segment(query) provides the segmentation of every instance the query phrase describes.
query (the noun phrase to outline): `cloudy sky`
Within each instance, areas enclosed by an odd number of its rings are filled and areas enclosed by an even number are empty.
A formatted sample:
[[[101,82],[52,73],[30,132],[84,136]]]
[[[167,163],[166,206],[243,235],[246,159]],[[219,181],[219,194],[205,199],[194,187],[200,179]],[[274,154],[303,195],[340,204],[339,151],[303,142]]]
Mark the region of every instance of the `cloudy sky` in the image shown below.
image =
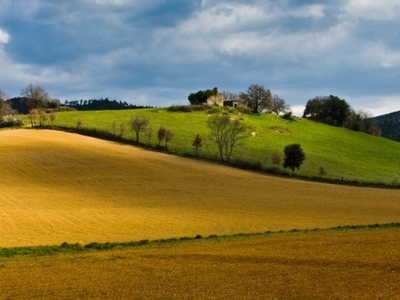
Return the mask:
[[[330,0],[322,1],[270,0],[75,0],[0,0],[0,88],[10,97],[19,96],[21,90],[30,83],[44,87],[52,97],[62,101],[108,97],[140,105],[167,106],[174,104],[187,104],[188,93],[216,87],[221,91],[243,92],[252,84],[260,84],[286,100],[296,114],[301,114],[306,101],[316,96],[335,95],[346,100],[355,110],[364,109],[378,115],[400,110],[400,0]]]

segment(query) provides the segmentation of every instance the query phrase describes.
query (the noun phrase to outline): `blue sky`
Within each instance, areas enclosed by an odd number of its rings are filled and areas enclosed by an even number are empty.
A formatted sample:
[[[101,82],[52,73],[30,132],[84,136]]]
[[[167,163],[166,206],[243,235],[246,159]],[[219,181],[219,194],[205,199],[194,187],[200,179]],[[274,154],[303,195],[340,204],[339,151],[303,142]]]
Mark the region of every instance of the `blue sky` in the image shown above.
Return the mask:
[[[204,0],[74,0],[65,1],[50,0],[0,0],[0,89],[10,96],[19,96],[21,90],[30,83],[44,87],[52,97],[63,101],[106,97],[140,105],[163,106],[188,103],[187,97],[191,92],[216,87],[221,91],[243,92],[252,84],[261,84],[287,101],[296,114],[301,114],[307,101],[315,96],[334,95],[346,100],[355,110],[364,109],[378,115],[400,110],[400,8],[400,0],[329,0],[325,1],[265,0],[234,0],[230,1]]]

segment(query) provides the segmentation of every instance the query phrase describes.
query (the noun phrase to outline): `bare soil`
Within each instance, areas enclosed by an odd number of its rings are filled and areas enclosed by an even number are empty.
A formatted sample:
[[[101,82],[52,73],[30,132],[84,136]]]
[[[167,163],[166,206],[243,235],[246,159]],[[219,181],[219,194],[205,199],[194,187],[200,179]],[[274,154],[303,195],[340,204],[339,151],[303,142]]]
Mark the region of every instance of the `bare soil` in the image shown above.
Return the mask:
[[[9,259],[0,261],[0,299],[262,299],[400,299],[400,229],[381,229],[376,230],[337,231],[281,234],[221,240],[204,240],[173,244],[72,255],[59,255],[47,257]]]

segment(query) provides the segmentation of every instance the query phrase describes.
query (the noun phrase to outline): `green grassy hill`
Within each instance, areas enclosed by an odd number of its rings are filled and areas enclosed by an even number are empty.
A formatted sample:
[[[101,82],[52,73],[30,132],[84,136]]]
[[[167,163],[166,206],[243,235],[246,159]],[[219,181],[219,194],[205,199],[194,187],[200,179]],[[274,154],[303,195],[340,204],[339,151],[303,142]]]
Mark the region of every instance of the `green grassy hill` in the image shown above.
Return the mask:
[[[233,161],[238,158],[251,161],[258,161],[267,167],[272,167],[269,157],[274,150],[282,153],[285,146],[292,143],[300,143],[306,155],[306,160],[297,174],[307,176],[317,176],[321,166],[325,169],[327,178],[338,179],[388,183],[396,182],[399,176],[400,160],[400,143],[383,138],[317,123],[306,119],[297,118],[293,121],[286,120],[278,116],[269,114],[255,115],[244,114],[230,109],[230,113],[234,117],[241,117],[250,129],[249,137],[244,145],[236,149],[233,155]],[[78,119],[82,119],[84,128],[95,128],[112,132],[114,120],[116,124],[116,131],[118,135],[120,124],[124,122],[128,123],[131,117],[138,115],[149,118],[150,122],[149,126],[154,132],[150,142],[154,146],[157,142],[157,132],[159,127],[164,126],[175,134],[169,145],[170,152],[181,155],[194,154],[192,142],[197,133],[203,137],[203,145],[200,156],[208,158],[218,159],[217,150],[214,144],[207,138],[208,132],[206,121],[211,113],[205,111],[185,113],[181,112],[170,112],[163,108],[155,108],[153,109],[105,111],[79,111],[59,113],[55,125],[75,128]],[[135,137],[128,124],[127,130],[123,137],[130,139]],[[141,134],[141,142],[148,143],[148,137]],[[255,132],[256,136],[251,136],[250,132]]]

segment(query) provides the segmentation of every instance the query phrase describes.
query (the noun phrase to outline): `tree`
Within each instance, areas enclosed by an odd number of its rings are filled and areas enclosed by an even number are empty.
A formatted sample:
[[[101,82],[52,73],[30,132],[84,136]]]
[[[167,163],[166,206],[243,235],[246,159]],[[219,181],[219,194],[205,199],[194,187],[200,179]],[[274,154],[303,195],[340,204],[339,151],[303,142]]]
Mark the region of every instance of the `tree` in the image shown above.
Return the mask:
[[[192,143],[192,146],[195,147],[195,153],[197,157],[199,150],[199,148],[203,147],[202,146],[202,139],[200,135],[198,133]]]
[[[37,109],[41,108],[46,107],[49,101],[50,101],[50,97],[43,87],[37,85],[35,86],[31,84],[29,84],[26,88],[21,91],[21,96],[26,97],[27,99],[27,104],[30,109]]]
[[[166,129],[164,127],[160,127],[158,131],[157,138],[158,136],[158,143],[157,147],[160,147],[161,142],[163,141],[165,137]]]
[[[7,100],[7,96],[1,89],[0,91],[0,117],[6,115],[14,113],[14,112]]]
[[[145,132],[145,130],[147,126],[149,123],[149,119],[145,117],[136,116],[132,118],[130,122],[131,127],[135,133],[136,135],[136,142],[139,143],[139,135],[141,132]]]
[[[282,158],[280,153],[276,151],[274,151],[273,153],[272,151],[270,158],[273,165],[273,170],[277,170],[277,168],[282,162]]]
[[[174,135],[170,130],[165,130],[164,141],[165,139],[165,149],[168,150],[168,141],[169,143],[172,139]]]
[[[271,106],[270,110],[274,113],[278,115],[279,114],[282,112],[286,112],[290,109],[289,105],[286,104],[285,100],[281,98],[277,95],[273,95],[271,98]]]
[[[41,110],[39,112],[39,126],[43,127],[44,126],[45,126],[47,119],[48,121],[48,116],[45,111]]]
[[[283,165],[284,169],[285,168],[289,167],[292,171],[292,175],[293,174],[295,169],[300,169],[301,164],[302,164],[305,159],[305,154],[302,149],[300,145],[301,144],[291,144],[287,146],[286,146],[284,150],[284,156],[285,154]]]
[[[212,89],[204,90],[200,90],[196,93],[191,93],[188,97],[188,99],[191,105],[197,105],[202,104],[207,102],[207,99],[218,94],[218,89],[216,86],[215,88],[211,90]]]
[[[51,126],[53,126],[55,121],[56,120],[58,116],[56,112],[54,111],[53,110],[50,114]]]
[[[230,162],[230,158],[235,147],[247,137],[246,133],[247,129],[239,119],[231,119],[228,115],[225,114],[221,115],[214,115],[210,117],[207,121],[207,125],[210,130],[210,137],[217,146],[219,153],[221,161],[225,161]]]
[[[39,115],[39,111],[37,109],[33,109],[29,111],[29,113],[28,118],[29,118],[31,123],[31,127],[35,127],[36,126],[36,122]]]
[[[381,134],[381,129],[378,124],[376,120],[373,116],[371,112],[364,110],[360,110],[358,111],[351,111],[349,115],[344,124],[344,128],[345,127],[351,130],[364,132],[370,134],[380,136]]]
[[[259,85],[255,84],[253,84],[248,88],[246,93],[241,93],[240,96],[243,100],[247,102],[248,105],[251,109],[253,113],[259,113],[263,110],[265,109],[270,110],[271,108],[271,93],[269,89],[265,89],[264,86]]]
[[[346,101],[337,97],[337,96],[330,95],[329,97],[317,97],[309,100],[306,105],[303,115],[304,118],[308,117],[308,118],[325,123],[335,126],[343,126],[351,111],[350,107]]]
[[[146,137],[147,136],[148,140],[148,144],[150,147],[151,143],[151,139],[153,135],[153,129],[151,128],[146,128],[145,133]]]

